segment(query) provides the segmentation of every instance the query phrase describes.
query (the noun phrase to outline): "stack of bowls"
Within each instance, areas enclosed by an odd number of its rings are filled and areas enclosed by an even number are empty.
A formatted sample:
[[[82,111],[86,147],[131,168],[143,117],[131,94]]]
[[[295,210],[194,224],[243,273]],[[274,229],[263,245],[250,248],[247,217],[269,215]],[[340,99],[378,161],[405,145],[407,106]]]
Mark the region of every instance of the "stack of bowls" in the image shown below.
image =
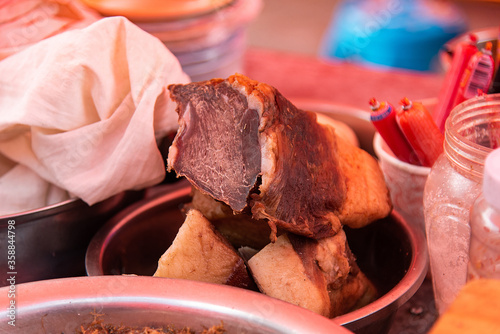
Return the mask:
[[[126,17],[144,30],[159,38],[178,59],[185,72],[191,77],[192,81],[208,80],[217,77],[226,77],[242,70],[242,57],[246,47],[246,33],[248,25],[254,20],[259,13],[262,4],[261,0],[224,0],[207,2],[200,0],[187,2],[176,0],[163,1],[151,0],[139,3],[135,1],[124,1],[118,6],[112,1],[85,0],[84,2],[106,16],[119,15]]]

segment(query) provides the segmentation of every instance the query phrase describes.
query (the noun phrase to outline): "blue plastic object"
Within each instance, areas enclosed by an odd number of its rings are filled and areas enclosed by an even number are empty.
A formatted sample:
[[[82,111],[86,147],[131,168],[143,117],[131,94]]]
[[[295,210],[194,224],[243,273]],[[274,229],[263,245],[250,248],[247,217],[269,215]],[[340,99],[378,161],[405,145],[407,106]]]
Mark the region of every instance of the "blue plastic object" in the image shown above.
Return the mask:
[[[451,39],[467,31],[467,23],[464,15],[456,6],[444,0],[344,0],[336,9],[333,15],[328,29],[324,37],[320,52],[321,56],[407,69],[422,71],[435,71],[439,69],[438,54],[443,45]]]

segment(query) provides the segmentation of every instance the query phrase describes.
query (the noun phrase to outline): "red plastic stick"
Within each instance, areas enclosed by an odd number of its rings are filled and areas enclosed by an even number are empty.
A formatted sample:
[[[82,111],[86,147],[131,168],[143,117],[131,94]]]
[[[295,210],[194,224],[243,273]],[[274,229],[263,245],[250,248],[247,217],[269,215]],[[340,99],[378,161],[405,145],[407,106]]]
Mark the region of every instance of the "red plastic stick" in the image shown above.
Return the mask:
[[[430,114],[421,102],[412,102],[406,97],[401,100],[402,107],[396,111],[396,118],[398,125],[418,157],[422,165],[427,167],[431,167],[439,156],[443,151],[443,141],[444,137],[437,126],[434,122]]]
[[[454,107],[460,81],[470,59],[478,50],[476,46],[477,38],[474,34],[469,34],[469,40],[458,44],[453,54],[452,62],[448,71],[447,72],[441,88],[437,103],[433,113],[433,118],[441,132],[444,132],[445,123],[448,116],[453,107]]]

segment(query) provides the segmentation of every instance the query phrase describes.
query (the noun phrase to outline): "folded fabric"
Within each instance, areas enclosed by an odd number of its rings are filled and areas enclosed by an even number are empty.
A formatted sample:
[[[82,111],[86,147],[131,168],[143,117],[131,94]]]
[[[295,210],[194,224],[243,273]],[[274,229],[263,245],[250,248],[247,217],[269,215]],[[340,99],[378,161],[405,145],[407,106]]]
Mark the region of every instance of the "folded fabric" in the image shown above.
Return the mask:
[[[0,214],[11,213],[14,207],[20,211],[40,206],[40,189],[60,188],[92,205],[124,190],[139,189],[159,183],[165,175],[165,165],[157,144],[159,139],[177,129],[177,116],[174,103],[170,101],[166,87],[173,83],[186,83],[190,80],[173,54],[158,40],[122,17],[113,17],[100,20],[84,29],[68,31],[40,42],[0,62],[0,156]],[[34,174],[39,178],[38,183],[48,183],[52,186],[40,185],[35,190],[24,183],[33,183]],[[15,205],[21,197],[27,206],[22,209]],[[56,197],[59,201],[62,196],[48,196],[54,192],[46,190],[45,197]],[[19,164],[26,168],[13,171]],[[22,177],[22,169],[26,172],[29,177]]]

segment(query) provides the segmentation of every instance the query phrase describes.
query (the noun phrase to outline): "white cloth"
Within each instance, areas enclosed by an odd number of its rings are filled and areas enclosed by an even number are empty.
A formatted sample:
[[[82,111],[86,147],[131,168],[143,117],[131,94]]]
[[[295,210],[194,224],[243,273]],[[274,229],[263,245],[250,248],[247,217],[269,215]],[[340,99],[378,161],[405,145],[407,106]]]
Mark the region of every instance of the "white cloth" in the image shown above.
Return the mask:
[[[186,83],[190,80],[173,54],[157,39],[142,30],[123,17],[112,17],[100,20],[84,29],[68,31],[40,42],[0,62],[0,214],[11,213],[13,207],[17,211],[39,207],[43,196],[44,204],[50,204],[50,197],[60,200],[62,189],[92,205],[124,190],[139,189],[158,183],[165,176],[165,166],[157,145],[157,139],[177,129],[177,116],[174,103],[169,99],[167,85],[174,83]],[[18,208],[19,201],[25,201],[25,208]]]

